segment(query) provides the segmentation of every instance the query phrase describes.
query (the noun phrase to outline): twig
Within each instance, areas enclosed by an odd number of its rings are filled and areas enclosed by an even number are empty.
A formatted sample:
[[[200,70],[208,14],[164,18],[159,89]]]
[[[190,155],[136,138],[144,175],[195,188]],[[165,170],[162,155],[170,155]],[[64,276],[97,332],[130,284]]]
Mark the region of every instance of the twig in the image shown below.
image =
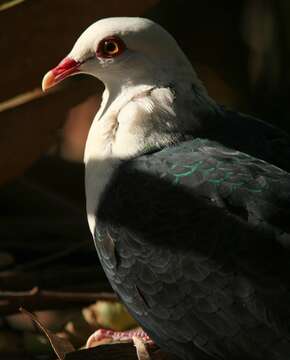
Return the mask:
[[[0,5],[0,12],[2,11],[7,10],[20,4],[24,2],[26,0],[10,0],[12,1],[8,1]]]
[[[41,97],[46,96],[40,88],[35,88],[37,89],[23,93],[0,103],[0,113],[5,111],[19,106]],[[3,11],[1,10],[1,6],[0,5],[0,11]],[[4,6],[5,4],[1,5]]]
[[[4,291],[0,292],[0,314],[6,315],[18,312],[19,308],[22,307],[28,308],[32,311],[44,309],[59,308],[66,306],[73,306],[77,304],[88,304],[99,300],[110,301],[117,301],[117,297],[114,293],[100,292],[92,292],[88,293],[82,292],[68,292],[40,290],[36,287],[29,291],[15,292],[10,292]]]

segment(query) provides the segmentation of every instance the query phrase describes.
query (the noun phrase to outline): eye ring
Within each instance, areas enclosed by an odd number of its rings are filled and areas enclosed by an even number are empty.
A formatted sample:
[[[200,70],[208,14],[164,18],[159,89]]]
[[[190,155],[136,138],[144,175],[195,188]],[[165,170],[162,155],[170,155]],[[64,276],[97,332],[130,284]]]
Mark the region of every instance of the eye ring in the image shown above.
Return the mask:
[[[115,36],[111,36],[113,37],[108,37],[101,40],[99,44],[96,52],[96,56],[100,58],[112,58],[117,56],[123,53],[126,48],[126,47],[123,41],[119,38]]]

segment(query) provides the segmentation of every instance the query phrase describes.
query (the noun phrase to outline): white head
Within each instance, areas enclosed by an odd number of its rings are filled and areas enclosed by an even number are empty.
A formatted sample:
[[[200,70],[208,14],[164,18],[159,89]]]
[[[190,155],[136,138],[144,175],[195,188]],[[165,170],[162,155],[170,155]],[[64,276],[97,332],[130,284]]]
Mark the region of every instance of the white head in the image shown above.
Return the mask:
[[[98,126],[98,137],[95,130],[96,139],[90,141],[91,146],[95,148],[103,133],[103,143],[111,143],[102,146],[113,151],[110,155],[117,157],[129,157],[139,154],[149,147],[166,145],[176,141],[176,134],[181,133],[198,126],[200,114],[208,110],[208,98],[204,88],[198,79],[190,63],[172,36],[159,25],[148,19],[133,17],[117,17],[99,20],[86,29],[76,42],[68,56],[56,67],[47,73],[43,80],[43,88],[47,89],[71,75],[82,73],[90,74],[100,79],[105,85],[105,90],[102,105],[96,117],[92,128],[98,120],[103,120],[102,127]],[[86,152],[89,146],[87,141]]]
[[[153,83],[156,85],[162,85],[178,74],[193,77],[194,73],[191,65],[172,36],[160,26],[152,21],[144,18],[128,17],[118,17],[114,18],[107,18],[100,20],[93,24],[85,30],[76,42],[73,48],[66,58],[55,68],[44,77],[43,88],[45,89],[54,85],[68,76],[77,73],[85,73],[90,74],[98,78],[110,87],[117,82],[125,86],[128,84]]]
[[[43,88],[47,89],[71,75],[82,73],[93,75],[105,83],[105,89],[102,105],[91,128],[88,141],[94,133],[95,139],[86,145],[86,154],[99,151],[99,155],[109,149],[109,156],[120,157],[130,157],[135,156],[154,146],[165,146],[182,138],[182,134],[198,127],[200,114],[208,110],[210,101],[203,86],[198,79],[190,63],[172,36],[159,25],[148,19],[132,17],[117,17],[99,20],[86,29],[76,42],[68,56],[57,66],[46,74],[43,80]],[[102,124],[96,125],[96,121]],[[101,144],[100,148],[95,144]]]

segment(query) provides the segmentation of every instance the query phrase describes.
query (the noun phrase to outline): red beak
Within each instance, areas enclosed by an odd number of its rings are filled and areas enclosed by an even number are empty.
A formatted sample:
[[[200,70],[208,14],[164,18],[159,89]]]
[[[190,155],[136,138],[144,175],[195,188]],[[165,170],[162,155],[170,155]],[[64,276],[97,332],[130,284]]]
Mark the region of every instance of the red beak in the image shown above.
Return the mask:
[[[67,57],[62,60],[57,66],[45,74],[42,81],[42,87],[43,91],[46,91],[47,89],[52,87],[63,80],[70,75],[77,73],[79,71],[79,67],[81,63],[73,59]]]

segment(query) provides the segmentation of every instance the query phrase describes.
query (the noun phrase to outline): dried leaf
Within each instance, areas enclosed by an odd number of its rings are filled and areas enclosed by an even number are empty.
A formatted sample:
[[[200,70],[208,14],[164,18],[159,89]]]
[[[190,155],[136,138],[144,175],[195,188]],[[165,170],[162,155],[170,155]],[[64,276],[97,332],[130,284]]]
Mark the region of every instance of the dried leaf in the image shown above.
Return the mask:
[[[59,360],[64,360],[67,353],[69,353],[75,351],[75,349],[71,343],[69,341],[54,334],[43,326],[39,321],[33,314],[26,310],[22,308],[19,310],[29,316],[30,320],[31,318],[39,328],[46,336],[50,342],[51,345],[53,349]]]
[[[117,302],[107,301],[97,301],[96,303],[83,309],[81,312],[76,312],[71,314],[69,322],[67,322],[60,334],[64,334],[75,347],[79,347],[85,344],[88,338],[92,333],[100,328],[108,328],[117,331],[121,331],[136,327],[136,321],[131,317],[123,306],[123,305]],[[102,341],[97,343],[96,345],[103,344],[110,341]]]
[[[150,360],[151,358],[145,344],[140,338],[133,336],[133,342],[136,348],[136,349],[138,360]]]

